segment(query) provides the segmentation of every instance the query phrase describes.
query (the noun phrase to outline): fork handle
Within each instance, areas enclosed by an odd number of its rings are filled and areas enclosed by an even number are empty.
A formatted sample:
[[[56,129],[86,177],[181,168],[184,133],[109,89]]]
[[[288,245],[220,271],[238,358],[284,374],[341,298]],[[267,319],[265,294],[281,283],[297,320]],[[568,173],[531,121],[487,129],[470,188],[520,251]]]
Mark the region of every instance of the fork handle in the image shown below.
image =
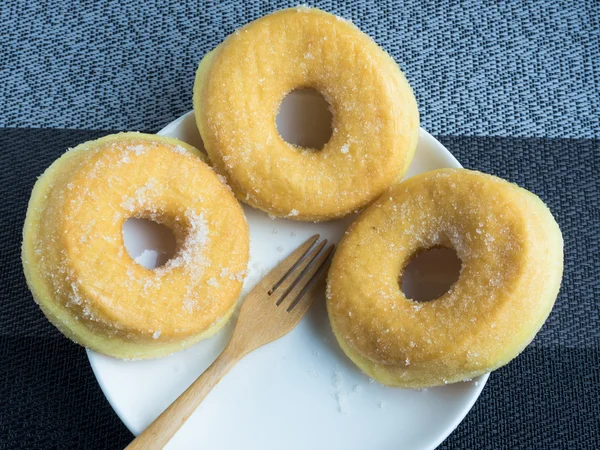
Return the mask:
[[[127,446],[125,450],[156,450],[163,449],[169,441],[186,421],[212,389],[240,358],[244,355],[235,349],[230,343],[214,362],[168,407],[140,434]]]

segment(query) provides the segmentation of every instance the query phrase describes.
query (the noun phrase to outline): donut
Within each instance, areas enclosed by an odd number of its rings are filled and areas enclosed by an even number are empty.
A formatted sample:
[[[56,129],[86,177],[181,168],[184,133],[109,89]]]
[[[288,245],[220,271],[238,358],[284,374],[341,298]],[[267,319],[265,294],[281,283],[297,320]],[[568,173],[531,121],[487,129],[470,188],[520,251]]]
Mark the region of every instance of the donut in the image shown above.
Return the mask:
[[[29,203],[23,232],[22,259],[26,280],[35,300],[49,320],[70,339],[97,352],[120,358],[150,358],[170,354],[214,333],[225,324],[235,308],[247,265],[249,249],[248,228],[240,205],[227,187],[203,160],[199,150],[174,139],[139,133],[121,133],[84,143],[67,152],[52,164],[36,182]],[[143,218],[163,224],[174,232],[177,248],[175,255],[163,266],[150,270],[135,262],[125,250],[122,231],[123,223],[130,218]]]
[[[418,141],[419,119],[416,101],[411,88],[393,59],[370,38],[348,21],[316,9],[301,7],[278,11],[250,23],[231,35],[200,62],[194,86],[194,108],[196,121],[207,152],[217,171],[226,177],[238,199],[273,216],[306,221],[319,221],[337,218],[362,208],[382,194],[393,182],[402,178],[411,162]],[[319,92],[328,102],[333,116],[331,138],[321,150],[298,147],[287,142],[279,135],[275,121],[282,100],[291,90],[311,88]]]
[[[563,266],[563,243],[560,229],[545,204],[531,192],[496,177],[464,169],[441,169],[415,176],[395,186],[363,212],[344,235],[332,263],[327,282],[327,309],[333,331],[343,351],[366,374],[385,385],[409,388],[423,388],[468,380],[507,364],[530,343],[549,315],[560,288]],[[439,298],[426,302],[418,302],[406,297],[401,289],[399,280],[404,269],[415,254],[434,247],[453,248],[461,261],[460,273],[456,282]]]

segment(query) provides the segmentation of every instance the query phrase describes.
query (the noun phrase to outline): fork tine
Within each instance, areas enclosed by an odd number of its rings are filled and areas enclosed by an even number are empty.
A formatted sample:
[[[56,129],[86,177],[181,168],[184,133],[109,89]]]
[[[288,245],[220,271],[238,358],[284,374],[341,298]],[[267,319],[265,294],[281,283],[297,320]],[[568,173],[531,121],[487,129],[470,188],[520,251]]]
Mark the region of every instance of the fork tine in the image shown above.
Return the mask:
[[[290,272],[291,278],[288,285],[283,293],[277,301],[275,305],[280,305],[282,302],[292,290],[304,275],[314,260],[318,255],[321,251],[327,242],[326,238],[318,245],[294,268],[292,272]]]
[[[331,262],[335,245],[333,244],[322,253],[315,263],[310,266],[309,270],[304,273],[304,283],[297,286],[293,293],[296,294],[292,301],[286,310],[288,312],[292,311],[309,290],[316,284],[323,274],[327,272],[327,269]],[[314,296],[307,296],[310,300],[305,304],[303,309],[307,309],[314,299]]]
[[[311,237],[295,250],[283,261],[270,272],[266,276],[263,280],[272,285],[267,294],[271,295],[286,279],[289,275],[300,263],[321,235],[317,234]],[[284,275],[280,275],[282,271]]]

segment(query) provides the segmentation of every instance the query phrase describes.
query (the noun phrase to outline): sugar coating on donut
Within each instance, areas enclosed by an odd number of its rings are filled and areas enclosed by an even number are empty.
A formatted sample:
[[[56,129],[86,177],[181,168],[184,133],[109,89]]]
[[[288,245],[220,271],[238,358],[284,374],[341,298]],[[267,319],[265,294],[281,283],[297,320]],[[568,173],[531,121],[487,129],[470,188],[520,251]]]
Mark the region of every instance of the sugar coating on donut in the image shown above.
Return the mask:
[[[184,243],[175,256],[164,265],[156,269],[157,273],[160,275],[175,268],[183,266],[194,269],[194,275],[200,276],[202,269],[209,263],[203,256],[202,250],[209,242],[209,229],[202,213],[198,213],[190,209],[185,212],[185,217],[188,221],[186,229],[186,235]]]
[[[173,151],[179,154],[185,155],[189,155],[189,152],[183,147],[179,145],[175,145],[177,146],[172,147],[172,151]]]
[[[167,348],[170,353],[218,325],[231,314],[244,278],[248,247],[247,225],[239,205],[209,167],[203,164],[198,152],[172,140],[131,133],[122,138],[118,135],[83,144],[67,153],[40,178],[32,196],[25,227],[23,266],[35,299],[52,322],[65,334],[78,342],[115,356],[136,358],[162,354]],[[137,263],[156,262],[157,253],[148,249],[134,260],[127,255],[122,242],[122,224],[130,217],[150,219],[163,224],[174,231],[177,243],[176,255],[163,265],[152,270]],[[226,265],[231,269],[232,277],[216,283],[215,271]],[[227,259],[215,254],[215,238],[226,248]],[[159,345],[151,348],[142,343],[142,336]],[[170,164],[176,171],[163,171]]]
[[[556,297],[562,271],[562,241],[558,227],[541,201],[526,191],[499,179],[472,171],[447,169],[417,176],[394,188],[365,211],[346,234],[336,253],[329,275],[326,293],[330,318],[337,337],[345,352],[369,375],[387,384],[415,387],[440,384],[471,378],[506,362],[529,342],[547,315]],[[414,253],[437,246],[453,248],[462,262],[459,278],[441,298],[428,302],[417,302],[407,298],[400,289],[400,275]]]
[[[351,213],[371,202],[403,174],[408,167],[418,140],[418,112],[412,91],[394,61],[368,37],[345,20],[312,8],[280,11],[253,22],[230,37],[200,63],[194,88],[194,104],[197,123],[211,161],[226,178],[239,199],[274,216],[309,221],[327,220]],[[284,141],[275,126],[275,117],[282,100],[289,92],[304,87],[315,88],[327,101],[333,116],[331,137],[322,150],[300,148]],[[258,60],[239,57],[251,51]]]

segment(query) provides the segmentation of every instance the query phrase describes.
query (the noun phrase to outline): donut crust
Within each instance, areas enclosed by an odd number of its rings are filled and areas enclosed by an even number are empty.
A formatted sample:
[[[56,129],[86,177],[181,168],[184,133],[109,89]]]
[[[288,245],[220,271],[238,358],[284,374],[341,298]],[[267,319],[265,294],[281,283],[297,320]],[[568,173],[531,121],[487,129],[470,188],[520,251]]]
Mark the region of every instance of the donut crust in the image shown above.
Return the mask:
[[[234,33],[200,62],[194,87],[194,107],[197,124],[208,154],[216,169],[225,176],[239,199],[274,216],[307,221],[319,221],[338,218],[362,208],[374,200],[395,181],[403,177],[413,157],[419,135],[419,116],[413,91],[393,59],[370,38],[348,21],[316,9],[301,7],[279,11],[254,21]],[[277,131],[275,120],[281,101],[291,90],[311,87],[321,93],[331,106],[333,115],[332,136],[322,150],[300,148],[284,141]]]
[[[248,229],[241,207],[228,188],[204,161],[198,150],[178,140],[139,133],[120,133],[82,144],[69,151],[51,165],[38,180],[31,195],[23,233],[22,258],[26,279],[34,298],[50,321],[72,340],[95,351],[120,358],[149,358],[167,355],[211,335],[226,323],[236,306],[248,260],[249,244]],[[124,249],[122,225],[130,217],[150,219],[163,224],[174,232],[177,244],[176,255],[163,266],[150,270],[136,263]]]
[[[492,176],[463,169],[442,169],[415,176],[392,188],[358,217],[340,243],[328,275],[327,308],[334,334],[345,353],[368,375],[386,385],[413,388],[436,386],[470,379],[504,365],[514,358],[530,343],[549,315],[559,290],[563,268],[563,243],[560,230],[549,210],[537,196],[513,184]],[[453,247],[462,262],[460,276],[445,295],[428,302],[419,302],[406,298],[399,286],[400,273],[415,253],[436,246]]]

